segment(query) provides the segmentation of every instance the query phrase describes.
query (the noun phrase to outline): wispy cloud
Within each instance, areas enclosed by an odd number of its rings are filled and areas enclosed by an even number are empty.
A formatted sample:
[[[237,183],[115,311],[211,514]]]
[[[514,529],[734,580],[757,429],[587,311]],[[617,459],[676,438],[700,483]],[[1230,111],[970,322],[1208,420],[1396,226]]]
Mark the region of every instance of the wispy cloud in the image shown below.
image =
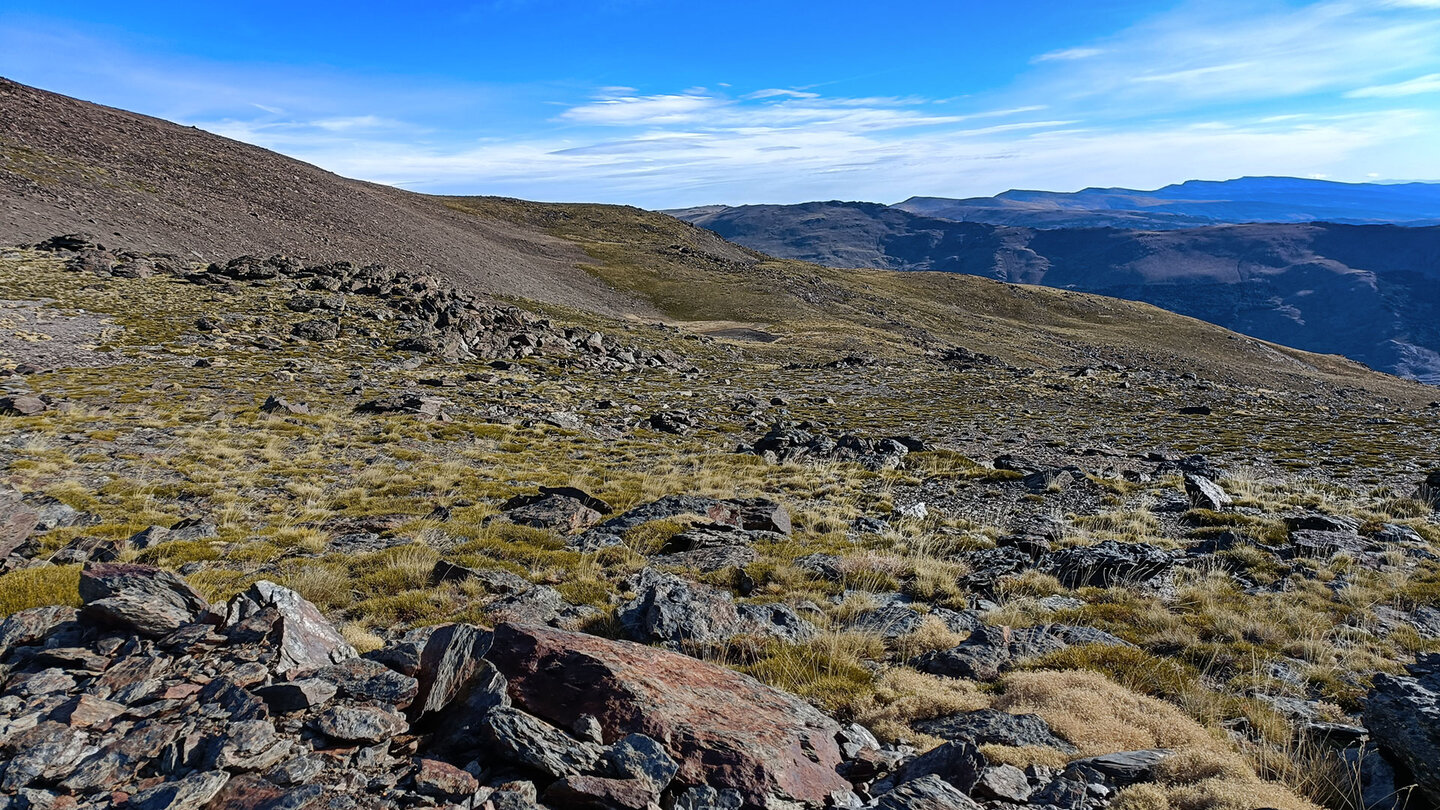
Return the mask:
[[[1032,61],[1036,63],[1050,61],[1071,61],[1091,58],[1105,54],[1105,49],[1090,47],[1077,47],[1048,52],[1035,57]]]
[[[1430,93],[1440,92],[1440,73],[1432,73],[1409,80],[1391,84],[1370,86],[1349,91],[1345,95],[1349,98],[1395,98]]]
[[[1323,0],[1299,5],[1281,0],[1194,0],[1108,36],[1040,54],[1008,85],[979,90],[960,83],[933,97],[903,95],[912,88],[869,83],[864,91],[842,92],[843,84],[799,84],[796,76],[773,75],[746,84],[722,74],[649,87],[627,75],[606,75],[604,83],[500,86],[437,82],[418,87],[409,79],[157,57],[85,35],[0,29],[0,55],[23,74],[61,76],[97,100],[166,117],[288,154],[346,175],[439,193],[490,193],[542,199],[591,200],[668,207],[715,202],[788,202],[820,198],[895,200],[915,194],[966,196],[1019,187],[1066,189],[1094,185],[1157,186],[1189,178],[1266,174],[1440,178],[1440,154],[1431,143],[1440,126],[1440,109],[1398,100],[1440,90],[1440,0]],[[86,53],[87,60],[54,60],[54,53]]]

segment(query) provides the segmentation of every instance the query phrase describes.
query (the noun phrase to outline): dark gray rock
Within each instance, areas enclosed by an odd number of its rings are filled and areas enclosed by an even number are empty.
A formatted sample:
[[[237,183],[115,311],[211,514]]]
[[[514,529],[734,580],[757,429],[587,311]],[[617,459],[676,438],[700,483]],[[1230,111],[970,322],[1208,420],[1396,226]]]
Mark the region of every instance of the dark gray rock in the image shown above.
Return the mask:
[[[440,712],[457,700],[464,697],[471,684],[472,678],[478,673],[488,672],[488,664],[482,659],[491,646],[491,633],[470,624],[451,624],[436,628],[429,638],[421,655],[417,696],[412,705],[411,714],[418,719]]]
[[[275,684],[255,690],[255,694],[264,701],[270,712],[278,715],[293,712],[305,712],[323,707],[335,696],[337,689],[335,685],[319,678],[308,678],[295,681]]]
[[[230,774],[224,771],[217,770],[191,774],[178,780],[164,783],[132,795],[125,806],[131,810],[195,810],[203,806],[216,796],[230,779]]]
[[[917,722],[913,725],[916,730],[948,740],[969,742],[978,746],[990,744],[1014,747],[1044,747],[1056,749],[1068,754],[1075,754],[1079,751],[1069,742],[1055,735],[1043,718],[1034,714],[1012,714],[991,709],[984,709]]]
[[[1120,787],[1154,780],[1157,766],[1173,755],[1173,751],[1162,749],[1152,749],[1115,753],[1075,760],[1067,764],[1064,774],[1069,778],[1103,782],[1109,785]]]
[[[317,671],[314,678],[336,687],[344,698],[356,701],[382,703],[401,709],[407,708],[416,697],[419,687],[417,679],[397,672],[379,662],[362,658],[353,658]]]
[[[1032,788],[1025,773],[1014,766],[1006,764],[987,768],[970,792],[972,796],[983,799],[1012,802],[1018,804],[1025,804],[1032,792]]]
[[[144,565],[100,563],[87,566],[82,572],[79,587],[85,615],[151,637],[160,637],[199,619],[209,611],[209,604],[202,596],[177,576],[166,571]]]
[[[927,775],[908,782],[881,795],[874,803],[875,810],[980,810],[980,805],[938,776]]]
[[[605,772],[610,776],[622,779],[643,779],[654,785],[657,793],[668,786],[679,770],[679,766],[667,752],[662,744],[647,736],[640,734],[630,734],[615,743],[602,755]]]
[[[1185,492],[1195,507],[1214,511],[1220,511],[1232,505],[1233,500],[1220,485],[1205,476],[1187,473],[1184,478]]]
[[[1394,676],[1383,673],[1375,675],[1371,690],[1364,701],[1364,723],[1376,745],[1392,759],[1410,771],[1416,783],[1418,794],[1431,803],[1440,804],[1440,653],[1418,655],[1407,676]]]
[[[1063,625],[1050,625],[1023,629],[987,626],[977,629],[966,641],[951,649],[928,652],[911,659],[910,665],[925,672],[944,676],[986,681],[993,681],[1014,662],[1036,658],[1076,645],[1099,644],[1110,646],[1133,646],[1104,631]]]
[[[311,727],[333,740],[358,743],[377,743],[384,742],[408,730],[408,725],[402,715],[381,706],[357,706],[339,705],[326,710],[311,722]]]
[[[582,742],[529,714],[512,708],[497,708],[490,712],[484,725],[486,740],[495,754],[509,762],[536,769],[556,778],[593,772],[602,756],[602,749],[594,744]]]
[[[314,605],[295,592],[269,581],[261,580],[231,600],[227,607],[225,628],[230,631],[244,628],[249,632],[263,632],[276,643],[279,650],[274,670],[283,676],[295,671],[319,668],[356,657],[357,653]]]
[[[1106,540],[1094,545],[1064,549],[1049,554],[1038,568],[1044,572],[1053,574],[1068,588],[1101,587],[1148,582],[1169,572],[1179,559],[1179,555],[1141,543],[1127,543],[1111,540]]]

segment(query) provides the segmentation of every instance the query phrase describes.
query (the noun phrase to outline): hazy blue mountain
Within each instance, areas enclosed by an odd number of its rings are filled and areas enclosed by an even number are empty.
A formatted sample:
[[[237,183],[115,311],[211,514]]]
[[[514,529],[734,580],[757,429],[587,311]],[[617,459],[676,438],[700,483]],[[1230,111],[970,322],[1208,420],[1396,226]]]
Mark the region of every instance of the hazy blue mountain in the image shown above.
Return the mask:
[[[677,214],[728,239],[769,254],[835,266],[957,272],[1144,301],[1263,339],[1311,351],[1343,355],[1386,371],[1440,385],[1440,227],[1314,223],[1277,223],[1213,226],[1180,230],[1036,229],[921,217],[892,206],[869,203],[819,202],[785,206],[706,207]]]
[[[1089,188],[1073,193],[1013,190],[991,197],[956,199],[917,196],[892,206],[913,214],[952,220],[1040,228],[1115,227],[1139,229],[1177,229],[1210,225],[1267,222],[1298,223],[1318,221],[1357,224],[1391,224],[1423,226],[1440,224],[1440,183],[1361,184],[1283,177],[1250,177],[1224,181],[1189,181],[1151,191],[1116,188]]]

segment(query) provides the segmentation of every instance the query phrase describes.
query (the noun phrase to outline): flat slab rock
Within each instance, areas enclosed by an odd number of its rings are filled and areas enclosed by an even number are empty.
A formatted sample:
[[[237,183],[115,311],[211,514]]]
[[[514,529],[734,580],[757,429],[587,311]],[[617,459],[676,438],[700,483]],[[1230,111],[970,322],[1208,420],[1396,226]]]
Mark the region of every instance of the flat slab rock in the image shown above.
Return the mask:
[[[571,728],[584,714],[597,718],[607,743],[637,732],[661,741],[679,766],[678,779],[685,783],[738,791],[750,805],[769,806],[785,800],[823,805],[834,791],[848,791],[851,785],[835,771],[842,759],[836,740],[840,725],[799,699],[773,689],[739,673],[672,652],[541,626],[502,624],[496,628],[488,658],[509,681],[513,704],[560,727]]]

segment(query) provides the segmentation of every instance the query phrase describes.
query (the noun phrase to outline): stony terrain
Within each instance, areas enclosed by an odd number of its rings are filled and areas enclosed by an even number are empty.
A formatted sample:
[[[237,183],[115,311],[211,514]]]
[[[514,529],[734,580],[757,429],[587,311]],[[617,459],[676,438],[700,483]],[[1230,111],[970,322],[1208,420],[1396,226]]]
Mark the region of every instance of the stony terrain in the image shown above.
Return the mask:
[[[758,342],[559,309],[544,313],[465,294],[444,280],[375,266],[247,257],[207,265],[65,237],[2,254],[0,296],[28,315],[6,331],[39,335],[7,344],[0,549],[0,678],[0,789],[9,807],[34,807],[975,807],[1347,807],[1434,783],[1427,742],[1387,719],[1433,705],[1435,686],[1403,665],[1440,649],[1440,541],[1422,449],[1435,446],[1433,409],[1325,383],[1300,408],[1290,393],[1145,366],[1018,366],[966,349],[826,355],[828,340]]]
[[[490,289],[454,266],[271,248],[269,238],[204,259],[140,238],[86,235],[71,213],[47,208],[64,225],[0,253],[0,808],[346,809],[363,807],[568,808],[1115,808],[1127,810],[1430,806],[1440,794],[1433,739],[1440,724],[1440,536],[1435,389],[1253,339],[1140,304],[946,274],[842,271],[757,255],[669,217],[625,208],[455,197],[438,202],[479,249],[500,229],[561,244],[601,295],[523,297],[538,273],[517,264],[515,287]],[[123,198],[76,181],[86,206]],[[94,171],[114,165],[76,146]],[[143,138],[121,160],[145,163]]]

